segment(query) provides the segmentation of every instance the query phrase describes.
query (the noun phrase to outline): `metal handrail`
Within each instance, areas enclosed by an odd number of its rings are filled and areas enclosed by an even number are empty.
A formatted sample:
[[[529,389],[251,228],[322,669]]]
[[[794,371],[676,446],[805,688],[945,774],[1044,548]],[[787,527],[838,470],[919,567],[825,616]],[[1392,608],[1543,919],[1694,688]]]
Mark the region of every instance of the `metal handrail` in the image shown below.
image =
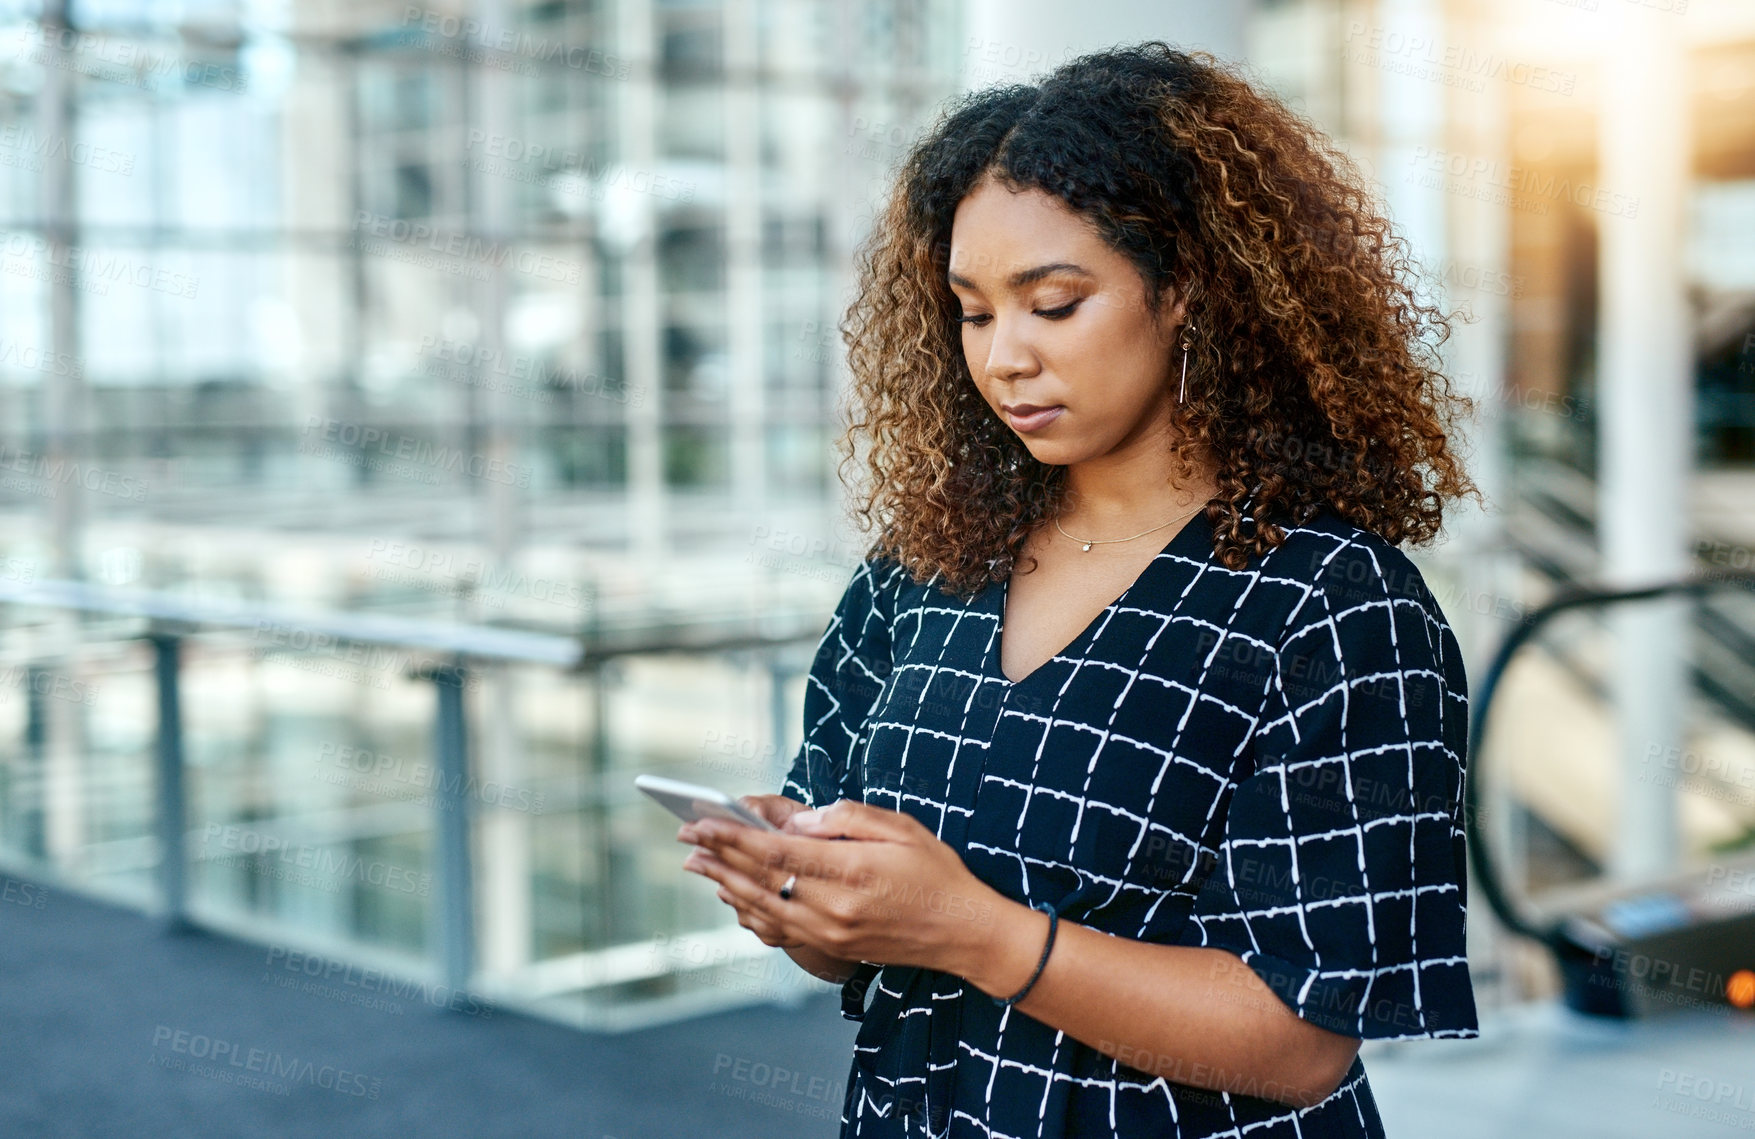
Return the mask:
[[[28,582],[0,581],[0,602],[122,616],[142,617],[183,626],[243,630],[294,629],[338,643],[419,648],[469,659],[545,664],[571,670],[583,665],[586,645],[579,637],[361,612],[318,612],[267,603],[224,602],[189,598],[172,593],[116,588],[69,580],[41,580]]]
[[[707,622],[690,637],[674,622],[569,635],[360,612],[319,612],[281,605],[194,599],[171,593],[118,588],[68,580],[0,581],[0,603],[145,619],[149,626],[139,637],[152,645],[158,722],[155,743],[155,839],[160,852],[157,881],[162,911],[169,929],[191,927],[187,896],[186,805],[180,683],[182,643],[187,635],[201,630],[268,631],[293,642],[275,649],[320,652],[348,644],[423,650],[433,655],[428,662],[411,661],[410,676],[432,682],[435,690],[435,896],[429,942],[438,947],[438,966],[444,983],[455,992],[466,993],[474,970],[474,910],[470,853],[470,815],[465,790],[469,782],[465,690],[469,668],[479,662],[539,664],[577,672],[619,656],[648,652],[773,648],[814,639],[821,634],[823,615],[785,614],[783,621]],[[43,731],[33,703],[30,731],[34,740]]]
[[[1545,923],[1523,911],[1506,888],[1487,840],[1481,814],[1482,784],[1486,769],[1481,762],[1491,705],[1513,657],[1552,619],[1566,612],[1678,595],[1699,596],[1721,589],[1755,590],[1755,574],[1730,572],[1630,589],[1571,586],[1552,600],[1530,612],[1500,646],[1475,690],[1470,709],[1470,772],[1463,791],[1468,854],[1472,872],[1491,909],[1510,931],[1543,943],[1558,954],[1567,952],[1571,946],[1563,919]]]

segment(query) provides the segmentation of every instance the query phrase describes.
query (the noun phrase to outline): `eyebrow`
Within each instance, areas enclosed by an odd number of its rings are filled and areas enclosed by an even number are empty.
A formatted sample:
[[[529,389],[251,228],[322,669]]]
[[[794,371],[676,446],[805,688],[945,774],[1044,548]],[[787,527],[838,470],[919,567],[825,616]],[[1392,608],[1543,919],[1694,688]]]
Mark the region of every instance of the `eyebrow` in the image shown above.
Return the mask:
[[[1057,272],[1068,272],[1088,277],[1093,275],[1079,265],[1065,262],[1054,262],[1019,271],[1009,278],[1007,285],[1014,290],[1025,286]],[[960,287],[974,289],[979,288],[974,283],[954,272],[950,272],[947,277],[950,283]]]

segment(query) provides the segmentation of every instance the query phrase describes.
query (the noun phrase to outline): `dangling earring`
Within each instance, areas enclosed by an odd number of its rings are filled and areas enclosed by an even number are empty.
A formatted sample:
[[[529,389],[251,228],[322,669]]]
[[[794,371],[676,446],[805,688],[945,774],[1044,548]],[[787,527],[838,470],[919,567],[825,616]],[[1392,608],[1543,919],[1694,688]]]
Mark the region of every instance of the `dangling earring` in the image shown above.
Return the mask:
[[[1192,346],[1187,334],[1195,330],[1192,322],[1186,323],[1181,345],[1184,354],[1182,364],[1181,387],[1179,394],[1179,402],[1185,402],[1186,396],[1186,386],[1188,355]]]

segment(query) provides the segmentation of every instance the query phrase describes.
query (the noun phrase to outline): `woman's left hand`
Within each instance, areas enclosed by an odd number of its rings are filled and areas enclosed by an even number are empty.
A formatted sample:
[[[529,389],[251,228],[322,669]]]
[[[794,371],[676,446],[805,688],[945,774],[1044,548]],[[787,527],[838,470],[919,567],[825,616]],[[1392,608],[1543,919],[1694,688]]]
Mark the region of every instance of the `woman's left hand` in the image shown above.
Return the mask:
[[[956,852],[910,815],[850,799],[794,815],[780,834],[711,818],[682,825],[677,839],[700,847],[683,866],[719,883],[718,896],[736,909],[740,923],[771,947],[805,945],[842,960],[922,966],[961,975],[966,965],[980,960],[997,927],[996,915],[1009,900],[971,874]],[[779,897],[780,886],[794,873],[798,877],[790,900]]]

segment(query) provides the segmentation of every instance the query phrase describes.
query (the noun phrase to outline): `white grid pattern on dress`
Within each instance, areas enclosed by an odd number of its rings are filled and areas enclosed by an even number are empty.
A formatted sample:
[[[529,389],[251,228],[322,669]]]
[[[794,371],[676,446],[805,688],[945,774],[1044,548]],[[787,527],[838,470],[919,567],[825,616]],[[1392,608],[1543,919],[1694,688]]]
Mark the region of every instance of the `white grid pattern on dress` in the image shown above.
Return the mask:
[[[1214,946],[1236,953],[1298,1014],[1353,1036],[1473,1036],[1474,1016],[1462,951],[1461,795],[1467,694],[1453,635],[1410,562],[1383,541],[1330,517],[1289,531],[1284,545],[1238,572],[1177,537],[1127,591],[1054,658],[1015,684],[997,670],[1003,589],[961,605],[882,558],[861,566],[825,632],[807,692],[807,735],[783,790],[814,805],[843,795],[910,812],[956,846],[976,875],[1014,899],[1068,901],[1084,923],[1139,940]],[[986,1135],[1056,1136],[1050,1101],[1078,1087],[1078,1119],[1100,1098],[1110,1127],[1135,1096],[1160,1105],[1154,1117],[1182,1134],[1371,1134],[1375,1112],[1360,1067],[1326,1103],[1301,1112],[1251,1096],[1206,1096],[1132,1068],[1008,1009],[997,1017],[965,1016],[957,1048],[956,1100],[944,1122]],[[850,1089],[844,1135],[925,1134],[921,1117],[882,1118],[864,1086]],[[931,1017],[939,1002],[962,998],[957,985],[932,987],[933,1001],[909,1007],[879,973],[870,1016]],[[920,1098],[925,1072],[903,1078],[882,1090]],[[1345,1114],[1354,1121],[1338,1132],[1309,1129]],[[1003,1105],[1029,1102],[1015,1117]]]

